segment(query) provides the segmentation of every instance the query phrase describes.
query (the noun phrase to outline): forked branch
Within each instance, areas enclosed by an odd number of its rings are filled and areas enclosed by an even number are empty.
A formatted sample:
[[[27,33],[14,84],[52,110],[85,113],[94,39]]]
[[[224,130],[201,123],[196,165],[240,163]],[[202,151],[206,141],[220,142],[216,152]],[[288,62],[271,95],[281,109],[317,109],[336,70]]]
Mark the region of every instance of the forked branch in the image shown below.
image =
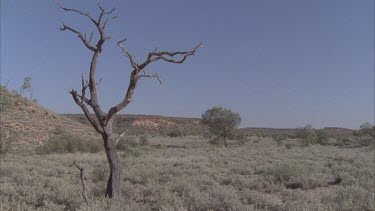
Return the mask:
[[[86,36],[83,36],[82,33],[68,26],[63,23],[62,22],[63,27],[60,27],[60,29],[61,31],[68,30],[76,34],[81,40],[87,48],[94,52],[97,50],[96,48],[90,45],[90,44],[92,37],[93,34],[91,32],[91,36],[88,42],[86,39]]]
[[[128,88],[122,101],[115,106],[111,107],[108,113],[107,118],[108,122],[113,116],[115,114],[121,110],[125,107],[130,103],[135,89],[138,81],[141,78],[156,78],[161,84],[162,82],[158,74],[147,74],[144,69],[146,67],[151,63],[160,59],[172,63],[182,63],[190,56],[194,55],[198,48],[203,47],[202,41],[194,48],[190,51],[165,52],[157,52],[157,48],[152,52],[148,54],[146,61],[140,64],[138,57],[136,63],[131,53],[121,44],[127,39],[122,39],[117,44],[120,48],[123,53],[128,57],[131,65],[134,69],[131,73]],[[183,58],[176,59],[172,57],[180,56]]]
[[[71,94],[76,104],[81,108],[85,115],[88,120],[94,128],[95,130],[101,134],[103,133],[103,129],[101,128],[99,123],[96,119],[91,116],[90,112],[85,104],[81,101],[82,97],[82,96],[78,94],[76,90],[71,90],[69,93]],[[86,103],[91,106],[89,99],[83,98],[85,103]]]

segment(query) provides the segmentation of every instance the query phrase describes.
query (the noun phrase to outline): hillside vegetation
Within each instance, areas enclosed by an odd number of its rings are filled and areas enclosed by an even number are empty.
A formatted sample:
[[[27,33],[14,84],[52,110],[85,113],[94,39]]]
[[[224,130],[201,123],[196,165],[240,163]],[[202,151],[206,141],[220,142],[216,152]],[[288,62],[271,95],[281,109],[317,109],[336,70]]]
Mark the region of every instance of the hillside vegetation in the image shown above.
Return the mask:
[[[42,144],[48,140],[60,135],[55,131],[68,131],[70,133],[80,137],[83,139],[92,139],[96,137],[95,131],[90,127],[79,123],[66,117],[44,108],[38,104],[25,98],[20,95],[1,87],[0,94],[0,126],[2,134],[6,139],[11,133],[14,140],[14,146],[10,149],[24,151],[33,150],[34,147]]]

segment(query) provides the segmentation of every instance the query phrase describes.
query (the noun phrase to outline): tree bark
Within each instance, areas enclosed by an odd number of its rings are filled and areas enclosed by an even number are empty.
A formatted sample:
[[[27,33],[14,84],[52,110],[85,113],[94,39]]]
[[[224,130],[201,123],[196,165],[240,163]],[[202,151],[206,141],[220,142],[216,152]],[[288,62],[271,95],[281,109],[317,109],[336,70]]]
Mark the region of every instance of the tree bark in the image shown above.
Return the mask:
[[[103,134],[104,146],[108,162],[109,163],[110,173],[107,183],[106,195],[104,196],[111,198],[117,198],[117,199],[121,198],[122,194],[121,184],[122,180],[122,164],[119,156],[116,150],[116,145],[115,140],[111,137],[110,133],[105,133]]]

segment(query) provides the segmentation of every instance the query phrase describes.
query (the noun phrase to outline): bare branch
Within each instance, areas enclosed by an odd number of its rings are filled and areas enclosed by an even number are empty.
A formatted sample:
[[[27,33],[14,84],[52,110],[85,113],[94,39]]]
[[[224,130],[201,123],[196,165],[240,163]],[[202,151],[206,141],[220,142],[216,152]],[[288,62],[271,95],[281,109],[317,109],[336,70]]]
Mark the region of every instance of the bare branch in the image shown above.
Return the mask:
[[[84,172],[84,168],[80,166],[75,162],[77,161],[74,161],[73,164],[78,170],[79,168],[80,173],[80,177],[82,186],[82,195],[84,199],[86,204],[89,204],[87,194],[87,190],[85,181]]]
[[[150,63],[161,59],[168,62],[173,63],[183,63],[186,59],[189,56],[194,55],[197,49],[201,47],[203,47],[203,43],[201,42],[192,50],[191,51],[187,51],[167,52],[156,52],[156,48],[153,52],[149,53],[147,60]],[[182,55],[184,56],[180,59],[173,59],[172,57],[176,56],[177,55]],[[169,58],[165,57],[168,56]]]
[[[97,132],[101,134],[103,133],[103,129],[100,126],[99,122],[91,116],[90,112],[85,104],[82,102],[80,100],[82,96],[78,95],[76,91],[77,90],[71,90],[70,93],[72,96],[77,105],[80,106],[86,117],[91,124]],[[87,99],[83,98],[85,102],[89,102]]]
[[[120,139],[124,136],[126,131],[128,130],[126,129],[124,129],[115,140],[116,145]]]
[[[84,102],[88,103],[88,99],[85,98],[85,94],[86,90],[87,89],[89,85],[87,81],[84,80],[83,73],[82,76],[81,82],[82,88],[81,93],[82,93],[80,97],[81,98],[81,102],[86,101]]]
[[[87,48],[94,52],[97,50],[96,48],[90,45],[90,44],[92,37],[93,34],[91,32],[91,36],[89,41],[86,40],[86,36],[83,36],[82,33],[68,26],[63,23],[62,22],[63,27],[59,29],[62,31],[67,30],[68,30],[76,34],[77,34],[77,35],[81,40]]]
[[[107,18],[103,25],[102,29],[103,27],[103,31],[104,30],[106,26],[108,21],[109,21],[109,18]]]
[[[125,39],[118,41],[117,44],[121,49],[124,54],[129,58],[131,66],[136,69],[138,69],[138,65],[136,64],[139,64],[139,61],[137,57],[137,63],[135,63],[132,56],[130,52],[125,49],[125,47],[120,43],[122,43],[127,40],[126,37]]]
[[[102,17],[105,15],[106,15],[110,14],[114,12],[115,8],[114,8],[110,11],[106,12],[102,6],[101,7],[100,3],[98,3],[98,7],[100,8],[101,12],[100,17],[99,15],[98,22],[97,21],[98,25],[100,25]]]
[[[138,78],[139,79],[143,77],[150,78],[155,78],[160,82],[158,83],[162,84],[162,81],[157,73],[153,74],[146,74],[143,70],[143,74],[137,76]]]
[[[93,37],[93,33],[92,31],[88,42],[89,45],[91,42]]]
[[[88,17],[95,25],[99,24],[87,13],[85,13],[75,9],[63,7],[59,1],[57,0],[56,0],[57,4],[61,7],[60,8],[66,11],[76,12],[75,13]]]

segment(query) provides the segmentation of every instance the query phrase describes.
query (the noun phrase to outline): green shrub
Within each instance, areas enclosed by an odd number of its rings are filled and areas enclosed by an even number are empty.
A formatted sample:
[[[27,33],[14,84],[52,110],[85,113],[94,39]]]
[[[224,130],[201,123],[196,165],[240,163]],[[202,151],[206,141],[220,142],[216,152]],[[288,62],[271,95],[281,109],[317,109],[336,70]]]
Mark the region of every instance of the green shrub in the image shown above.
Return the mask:
[[[1,95],[0,96],[0,112],[2,112],[6,111],[6,110],[11,108],[13,106],[13,102],[12,99],[7,96]]]
[[[13,131],[8,131],[8,133],[7,133],[2,129],[4,128],[0,128],[0,159],[5,157],[5,156],[9,151],[10,148],[16,137],[16,133]]]
[[[225,142],[224,138],[217,136],[213,138],[208,142],[212,145],[221,146],[225,144]]]
[[[317,134],[314,129],[313,129],[311,125],[307,125],[303,128],[299,129],[296,133],[296,137],[300,139],[301,139],[303,146],[305,146],[305,147],[309,145],[317,142]]]
[[[167,136],[172,137],[181,137],[186,136],[186,133],[182,127],[178,127],[176,128],[175,128],[167,134]]]
[[[139,137],[139,143],[142,147],[143,146],[149,145],[149,140],[147,136],[145,135],[143,135]]]
[[[317,137],[317,143],[324,146],[327,145],[328,145],[329,135],[326,131],[322,130],[318,130],[316,131]]]
[[[139,146],[139,144],[135,136],[128,136],[126,137],[125,137],[119,140],[116,146],[116,149],[122,151],[127,150],[127,149],[129,146],[134,148]]]
[[[282,141],[286,139],[287,137],[286,135],[282,134],[276,134],[272,135],[273,140],[276,142],[278,146],[281,146],[282,145]]]
[[[63,132],[62,134],[53,138],[45,143],[44,145],[36,147],[35,152],[38,154],[62,153],[88,152],[93,153],[99,152],[99,151],[103,149],[103,148],[102,144],[100,140],[84,140],[79,137],[69,133]]]
[[[202,132],[202,138],[207,139],[205,140],[210,140],[212,137],[212,133],[208,130],[206,130]]]
[[[286,143],[285,146],[287,149],[292,149],[294,145],[290,143]]]
[[[140,157],[141,153],[139,149],[128,146],[129,147],[127,147],[122,150],[124,153],[122,155],[123,158],[130,157]]]

